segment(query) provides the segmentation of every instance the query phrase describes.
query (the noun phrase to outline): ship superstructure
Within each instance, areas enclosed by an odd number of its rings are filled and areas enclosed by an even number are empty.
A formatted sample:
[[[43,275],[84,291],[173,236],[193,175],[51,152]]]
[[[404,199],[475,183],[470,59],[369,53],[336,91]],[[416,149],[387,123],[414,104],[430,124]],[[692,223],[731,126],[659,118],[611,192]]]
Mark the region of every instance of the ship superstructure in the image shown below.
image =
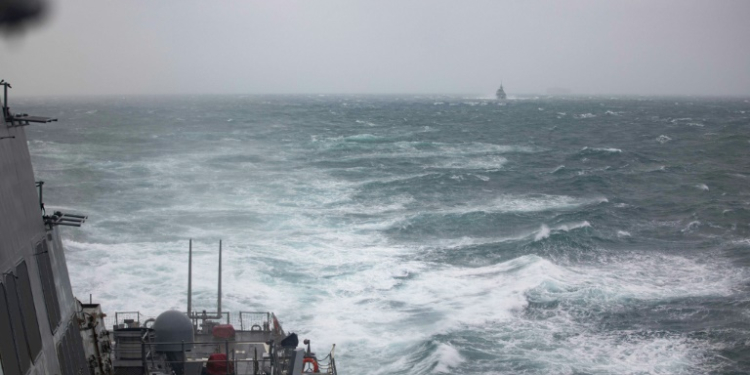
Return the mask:
[[[46,211],[43,199],[44,181],[35,181],[24,127],[32,124],[52,122],[56,119],[12,112],[8,104],[9,83],[0,80],[3,90],[2,112],[0,123],[0,375],[109,375],[113,374],[176,375],[268,374],[273,375],[326,372],[337,374],[333,350],[320,362],[310,348],[310,340],[304,340],[301,348],[296,334],[285,332],[276,316],[269,312],[240,311],[234,314],[221,310],[221,242],[219,246],[219,274],[217,311],[192,311],[192,240],[188,250],[188,305],[186,311],[166,311],[152,319],[135,312],[116,312],[108,317],[89,295],[88,303],[82,303],[73,294],[59,230],[61,226],[81,226],[87,219],[86,215]]]

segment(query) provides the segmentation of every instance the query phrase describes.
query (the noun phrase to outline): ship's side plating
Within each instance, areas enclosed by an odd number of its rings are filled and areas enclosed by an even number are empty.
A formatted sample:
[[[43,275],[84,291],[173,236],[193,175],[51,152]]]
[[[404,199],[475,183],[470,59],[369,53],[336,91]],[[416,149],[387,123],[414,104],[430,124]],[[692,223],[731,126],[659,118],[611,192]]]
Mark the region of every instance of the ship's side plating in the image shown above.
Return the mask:
[[[45,374],[90,374],[76,317],[77,303],[72,292],[63,248],[56,225],[45,225],[40,198],[34,177],[24,126],[29,123],[12,121],[9,108],[3,105],[0,126],[0,363],[4,375]]]

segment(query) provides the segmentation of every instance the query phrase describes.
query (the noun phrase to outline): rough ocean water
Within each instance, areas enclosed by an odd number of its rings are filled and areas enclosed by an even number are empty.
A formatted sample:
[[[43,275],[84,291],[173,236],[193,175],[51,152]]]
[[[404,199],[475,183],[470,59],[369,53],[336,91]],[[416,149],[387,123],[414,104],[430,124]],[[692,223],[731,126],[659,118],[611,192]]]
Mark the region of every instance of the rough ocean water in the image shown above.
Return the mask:
[[[171,308],[185,310],[188,239],[193,238],[196,257],[195,302],[198,308],[212,309],[216,299],[216,258],[219,238],[224,240],[224,308],[233,311],[275,311],[286,328],[312,340],[316,352],[325,354],[335,342],[340,373],[391,374],[745,374],[750,370],[750,101],[742,99],[660,98],[517,98],[502,105],[491,99],[453,97],[298,96],[185,96],[14,100],[15,110],[58,117],[60,122],[27,127],[36,177],[43,181],[46,207],[90,215],[83,227],[62,229],[75,293],[83,300],[91,293],[107,312],[139,310],[152,316]]]

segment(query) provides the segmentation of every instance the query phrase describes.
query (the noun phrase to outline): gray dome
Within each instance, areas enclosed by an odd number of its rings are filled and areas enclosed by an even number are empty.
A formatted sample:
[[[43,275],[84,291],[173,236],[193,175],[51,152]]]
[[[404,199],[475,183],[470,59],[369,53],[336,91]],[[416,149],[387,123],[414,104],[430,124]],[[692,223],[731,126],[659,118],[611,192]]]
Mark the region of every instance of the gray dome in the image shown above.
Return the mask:
[[[160,344],[156,345],[156,351],[161,352],[179,352],[183,350],[182,342],[185,343],[184,350],[192,350],[193,334],[193,328],[191,320],[184,313],[174,310],[162,312],[156,319],[153,328],[155,335],[155,341],[158,343],[162,342],[171,344]]]

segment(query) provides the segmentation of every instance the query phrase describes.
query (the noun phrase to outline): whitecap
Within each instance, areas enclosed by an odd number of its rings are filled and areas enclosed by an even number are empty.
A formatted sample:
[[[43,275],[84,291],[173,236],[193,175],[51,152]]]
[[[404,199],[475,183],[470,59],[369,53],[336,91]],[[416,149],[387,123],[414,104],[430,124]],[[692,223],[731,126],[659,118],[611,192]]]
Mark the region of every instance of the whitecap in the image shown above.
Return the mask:
[[[581,221],[583,222],[578,222],[563,224],[561,224],[551,229],[545,224],[542,224],[540,228],[534,235],[534,241],[539,241],[548,238],[555,232],[567,232],[578,229],[583,228],[590,228],[591,224],[587,221]]]
[[[608,202],[607,198],[604,197],[584,199],[560,195],[543,195],[513,196],[508,195],[501,196],[489,202],[482,202],[478,208],[485,210],[503,212],[538,212],[552,210],[560,210],[574,208],[586,205],[602,203]]]
[[[656,141],[662,144],[666,143],[672,140],[673,139],[665,135],[660,135],[660,136],[656,138]]]
[[[557,173],[557,172],[562,170],[566,167],[563,165],[561,165],[557,167],[552,171],[550,173],[552,174]]]
[[[371,142],[376,141],[383,140],[383,137],[365,133],[366,134],[360,134],[349,136],[344,138],[345,141],[358,142]]]
[[[693,221],[692,221],[689,223],[687,225],[684,229],[681,230],[681,232],[690,232],[701,225],[701,222],[697,220]]]
[[[368,121],[360,120],[355,120],[355,122],[359,124],[363,124],[369,126],[377,126],[376,124]]]
[[[448,344],[441,343],[436,350],[434,355],[437,363],[434,369],[434,372],[439,373],[454,373],[451,369],[460,366],[464,362],[464,358],[460,355],[459,351],[452,346]]]
[[[585,113],[583,114],[574,115],[574,118],[579,119],[593,118],[597,116],[591,113]]]
[[[683,122],[687,121],[691,121],[694,119],[690,118],[676,118],[669,121],[672,123]]]
[[[496,171],[503,167],[507,163],[507,159],[501,156],[491,155],[466,158],[462,160],[454,159],[453,158],[444,160],[431,166],[433,168],[445,168],[456,169],[477,170]]]
[[[667,170],[666,166],[663,165],[656,168],[647,170],[649,172],[663,172]]]
[[[555,228],[556,231],[569,231],[582,228],[587,228],[591,227],[591,224],[587,221],[582,221],[582,222],[567,224],[562,224],[556,227]]]
[[[545,239],[549,237],[551,232],[548,226],[544,224],[542,224],[539,230],[536,234],[534,238],[534,241],[539,241],[543,239]]]
[[[621,153],[622,151],[621,149],[617,148],[596,148],[582,147],[581,152],[591,151],[592,152],[598,152],[617,153]]]

